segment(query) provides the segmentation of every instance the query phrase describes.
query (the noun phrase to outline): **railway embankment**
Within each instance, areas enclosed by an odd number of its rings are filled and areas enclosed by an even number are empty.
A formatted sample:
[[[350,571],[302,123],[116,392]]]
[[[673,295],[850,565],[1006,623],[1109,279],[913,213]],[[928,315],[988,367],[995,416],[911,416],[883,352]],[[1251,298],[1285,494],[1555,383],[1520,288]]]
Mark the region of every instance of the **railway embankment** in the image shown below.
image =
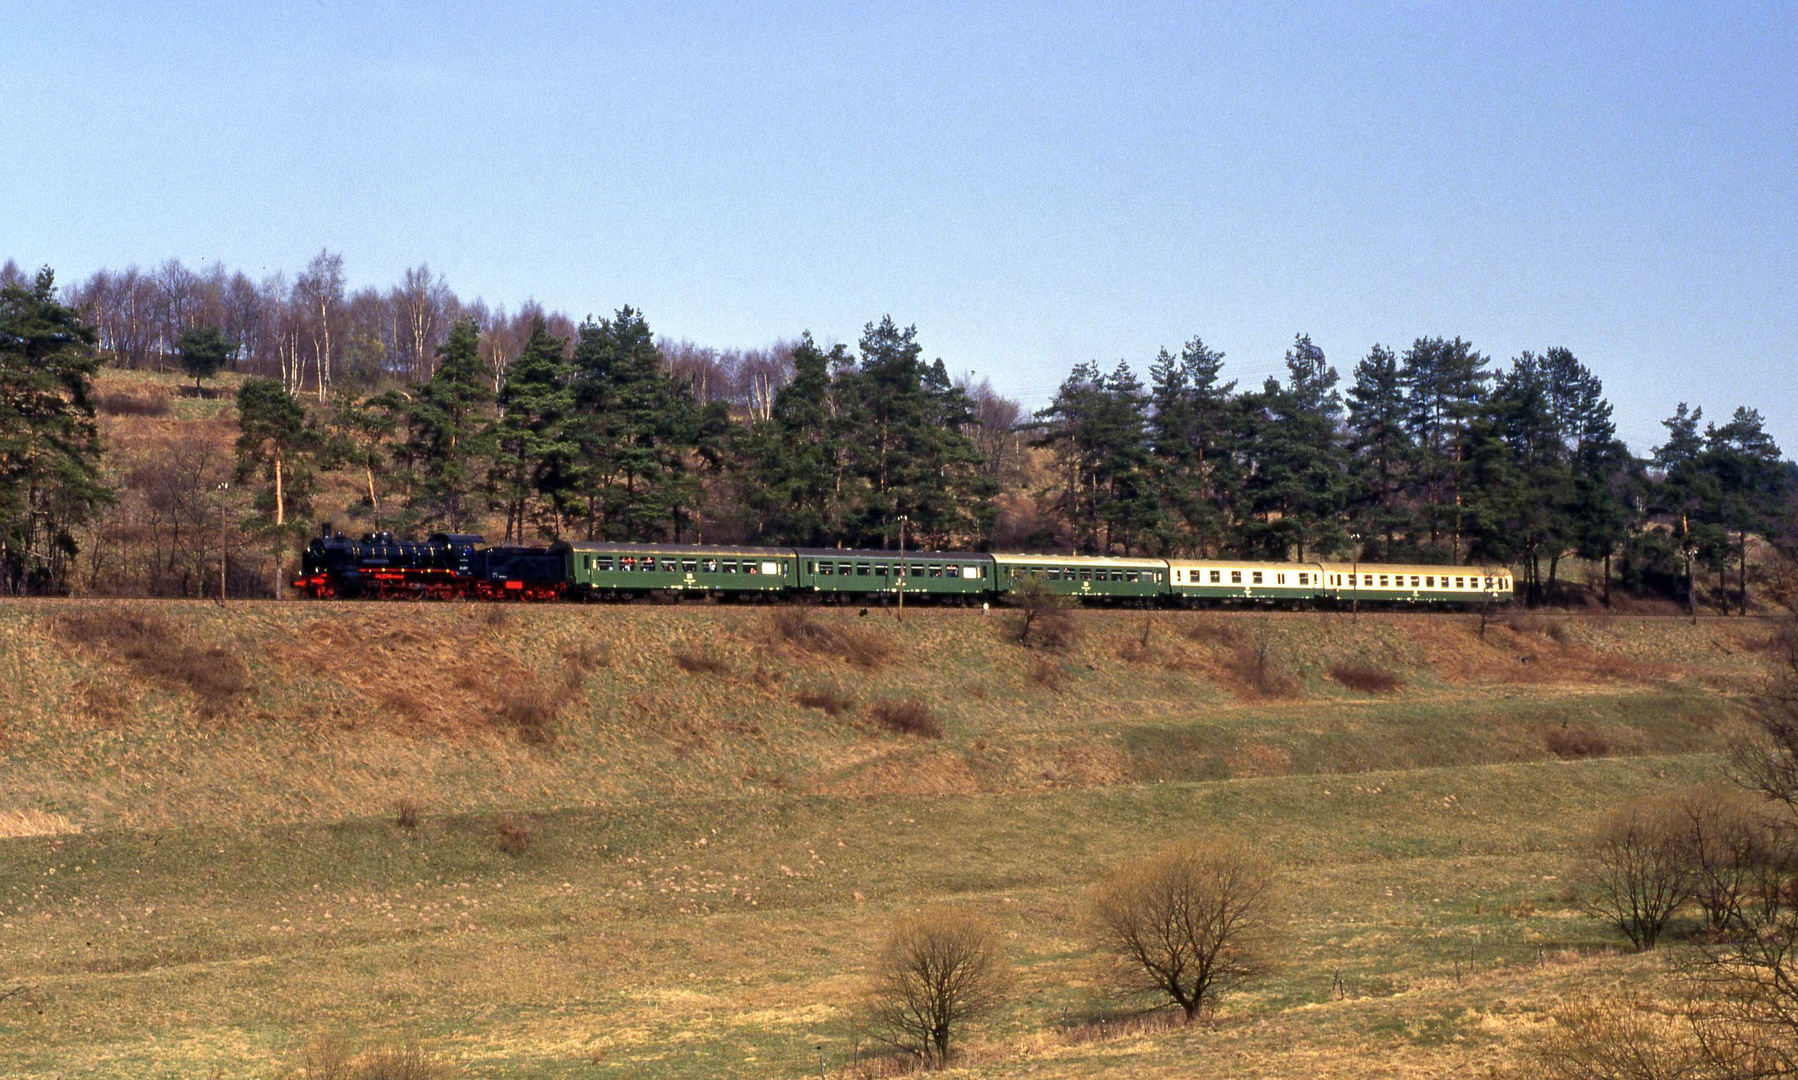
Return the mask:
[[[89,829],[182,827],[214,820],[325,821],[383,814],[398,801],[421,801],[448,813],[491,807],[604,807],[696,797],[973,793],[1687,752],[1715,746],[1755,683],[1768,627],[1754,620],[1512,615],[1487,621],[1456,614],[1079,611],[1058,648],[1020,647],[1012,612],[923,609],[905,612],[718,606],[539,606],[244,602],[228,606],[148,601],[55,601],[0,604],[0,738],[5,740],[5,811]]]

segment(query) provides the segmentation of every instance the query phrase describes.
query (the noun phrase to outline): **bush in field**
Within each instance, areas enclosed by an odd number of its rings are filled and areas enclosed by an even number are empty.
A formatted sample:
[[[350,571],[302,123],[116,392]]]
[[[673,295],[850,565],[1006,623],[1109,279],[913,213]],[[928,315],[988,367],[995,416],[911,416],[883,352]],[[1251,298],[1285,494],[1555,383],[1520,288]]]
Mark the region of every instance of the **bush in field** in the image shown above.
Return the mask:
[[[824,657],[843,660],[858,667],[874,669],[883,665],[892,655],[891,642],[879,631],[842,625],[836,621],[826,622],[804,607],[788,607],[776,611],[771,619],[774,636],[807,652]]]
[[[1404,684],[1398,676],[1370,665],[1345,663],[1333,666],[1329,674],[1332,679],[1347,688],[1367,693],[1388,693],[1401,689]]]
[[[840,688],[833,685],[820,685],[800,689],[795,696],[797,703],[804,707],[818,709],[833,717],[854,710],[854,698]]]
[[[202,716],[211,717],[227,712],[253,691],[247,667],[236,653],[221,647],[201,647],[190,643],[190,637],[157,614],[124,607],[96,606],[79,608],[58,616],[51,626],[59,638],[93,652],[107,660],[126,665],[141,678],[155,684],[189,693],[194,699]]]
[[[1744,905],[1753,903],[1757,883],[1774,861],[1779,837],[1751,797],[1737,789],[1701,786],[1675,799],[1673,805],[1679,818],[1681,858],[1692,874],[1691,897],[1704,913],[1708,927],[1714,932],[1724,932]]]
[[[679,667],[691,674],[722,674],[728,671],[728,666],[723,658],[708,650],[696,647],[685,647],[675,651],[673,658]]]
[[[1579,855],[1578,875],[1580,900],[1589,912],[1616,927],[1638,950],[1652,950],[1671,916],[1691,895],[1695,875],[1686,858],[1686,823],[1677,804],[1665,799],[1646,799],[1629,802],[1612,813],[1591,833]]]
[[[1555,1010],[1551,1025],[1529,1046],[1528,1055],[1540,1080],[1687,1080],[1712,1075],[1701,1067],[1702,1055],[1691,1025],[1684,1019],[1656,1009],[1651,1002],[1628,995],[1574,1000]]]
[[[1180,842],[1152,857],[1127,862],[1114,869],[1096,888],[1091,899],[1091,920],[1098,950],[1110,958],[1120,991],[1179,1007],[1189,1023],[1221,995],[1263,974],[1271,967],[1279,902],[1276,872],[1272,864],[1238,842]]]
[[[1006,597],[1012,609],[1011,630],[1013,639],[1022,647],[1058,650],[1072,645],[1077,638],[1078,630],[1072,615],[1072,601],[1054,592],[1046,582],[1031,576],[1022,580]]]
[[[1569,725],[1564,722],[1557,726],[1544,728],[1541,732],[1545,747],[1559,759],[1579,759],[1603,756],[1611,750],[1609,742],[1603,735],[1582,725]]]
[[[523,855],[528,848],[533,832],[529,821],[521,817],[508,815],[500,818],[496,825],[497,843],[500,851],[515,858]]]
[[[941,722],[923,702],[916,699],[890,699],[876,702],[869,708],[869,715],[879,726],[894,733],[934,739],[942,737],[943,729]]]
[[[862,1025],[872,1039],[941,1068],[947,1064],[955,1042],[968,1025],[1001,1004],[1011,985],[1011,971],[996,930],[989,923],[962,909],[941,906],[901,920],[888,934],[875,957],[872,974],[863,991],[859,1014]]]

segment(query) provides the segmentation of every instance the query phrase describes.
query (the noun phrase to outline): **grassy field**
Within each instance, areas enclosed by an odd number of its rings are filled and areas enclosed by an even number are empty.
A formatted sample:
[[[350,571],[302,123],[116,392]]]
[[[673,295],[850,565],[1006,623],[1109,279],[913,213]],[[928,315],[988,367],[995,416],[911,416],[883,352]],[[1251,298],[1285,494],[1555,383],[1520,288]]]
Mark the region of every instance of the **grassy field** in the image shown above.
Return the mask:
[[[1049,659],[1016,647],[999,612],[817,613],[807,633],[763,608],[406,606],[51,602],[0,606],[0,985],[32,988],[0,1006],[0,1076],[282,1076],[309,1038],[328,1033],[365,1046],[416,1041],[482,1077],[806,1076],[853,1053],[845,1010],[875,941],[894,914],[945,899],[979,910],[1003,928],[1019,979],[1010,1006],[978,1031],[960,1069],[973,1077],[1437,1075],[1504,1068],[1552,1004],[1571,991],[1655,977],[1656,961],[1616,954],[1617,940],[1571,907],[1565,853],[1596,815],[1632,794],[1676,790],[1712,777],[1768,631],[1756,621],[1526,618],[1479,629],[1468,617],[1081,613],[1079,643]],[[1113,1005],[1099,983],[1080,923],[1085,891],[1107,865],[1187,835],[1227,833],[1250,839],[1285,865],[1293,904],[1282,969],[1199,1029],[1095,1038],[1077,1022]],[[936,740],[884,730],[868,719],[879,702],[918,700],[944,727]],[[1382,692],[1352,689],[1372,670],[1398,685]],[[850,700],[837,716],[798,701]]]

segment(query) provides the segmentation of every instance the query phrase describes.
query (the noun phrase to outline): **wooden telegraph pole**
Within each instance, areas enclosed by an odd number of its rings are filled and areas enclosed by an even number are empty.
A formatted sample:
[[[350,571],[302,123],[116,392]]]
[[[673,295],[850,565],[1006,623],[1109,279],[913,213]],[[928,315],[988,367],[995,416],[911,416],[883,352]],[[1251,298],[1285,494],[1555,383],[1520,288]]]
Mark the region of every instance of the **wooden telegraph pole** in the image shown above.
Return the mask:
[[[220,532],[220,565],[218,585],[218,604],[222,608],[226,605],[227,560],[227,537],[226,500],[225,493],[231,485],[227,482],[218,484],[216,489],[218,493]]]
[[[898,519],[900,524],[899,543],[897,606],[896,620],[903,622],[903,600],[907,573],[904,559],[905,545],[905,534],[909,519],[907,515],[901,514]]]

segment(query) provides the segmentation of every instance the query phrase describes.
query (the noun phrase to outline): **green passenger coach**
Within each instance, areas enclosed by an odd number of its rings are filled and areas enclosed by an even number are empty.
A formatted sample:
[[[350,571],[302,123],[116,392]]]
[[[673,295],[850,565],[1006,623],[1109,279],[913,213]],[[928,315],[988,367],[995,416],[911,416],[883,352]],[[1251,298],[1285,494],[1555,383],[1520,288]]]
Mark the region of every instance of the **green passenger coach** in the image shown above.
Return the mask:
[[[587,599],[623,599],[660,593],[675,596],[732,598],[778,595],[798,588],[798,565],[792,550],[725,546],[618,543],[583,541],[558,543],[550,550],[562,554],[571,596]]]
[[[1035,578],[1056,594],[1098,600],[1153,601],[1167,594],[1167,565],[1166,560],[1143,558],[1005,554],[995,554],[996,588],[1000,595],[1010,594],[1025,580]]]
[[[855,602],[872,597],[895,597],[902,590],[911,598],[974,602],[985,598],[993,583],[993,556],[980,553],[922,551],[900,554],[890,551],[830,549],[797,549],[799,590],[828,601]]]

